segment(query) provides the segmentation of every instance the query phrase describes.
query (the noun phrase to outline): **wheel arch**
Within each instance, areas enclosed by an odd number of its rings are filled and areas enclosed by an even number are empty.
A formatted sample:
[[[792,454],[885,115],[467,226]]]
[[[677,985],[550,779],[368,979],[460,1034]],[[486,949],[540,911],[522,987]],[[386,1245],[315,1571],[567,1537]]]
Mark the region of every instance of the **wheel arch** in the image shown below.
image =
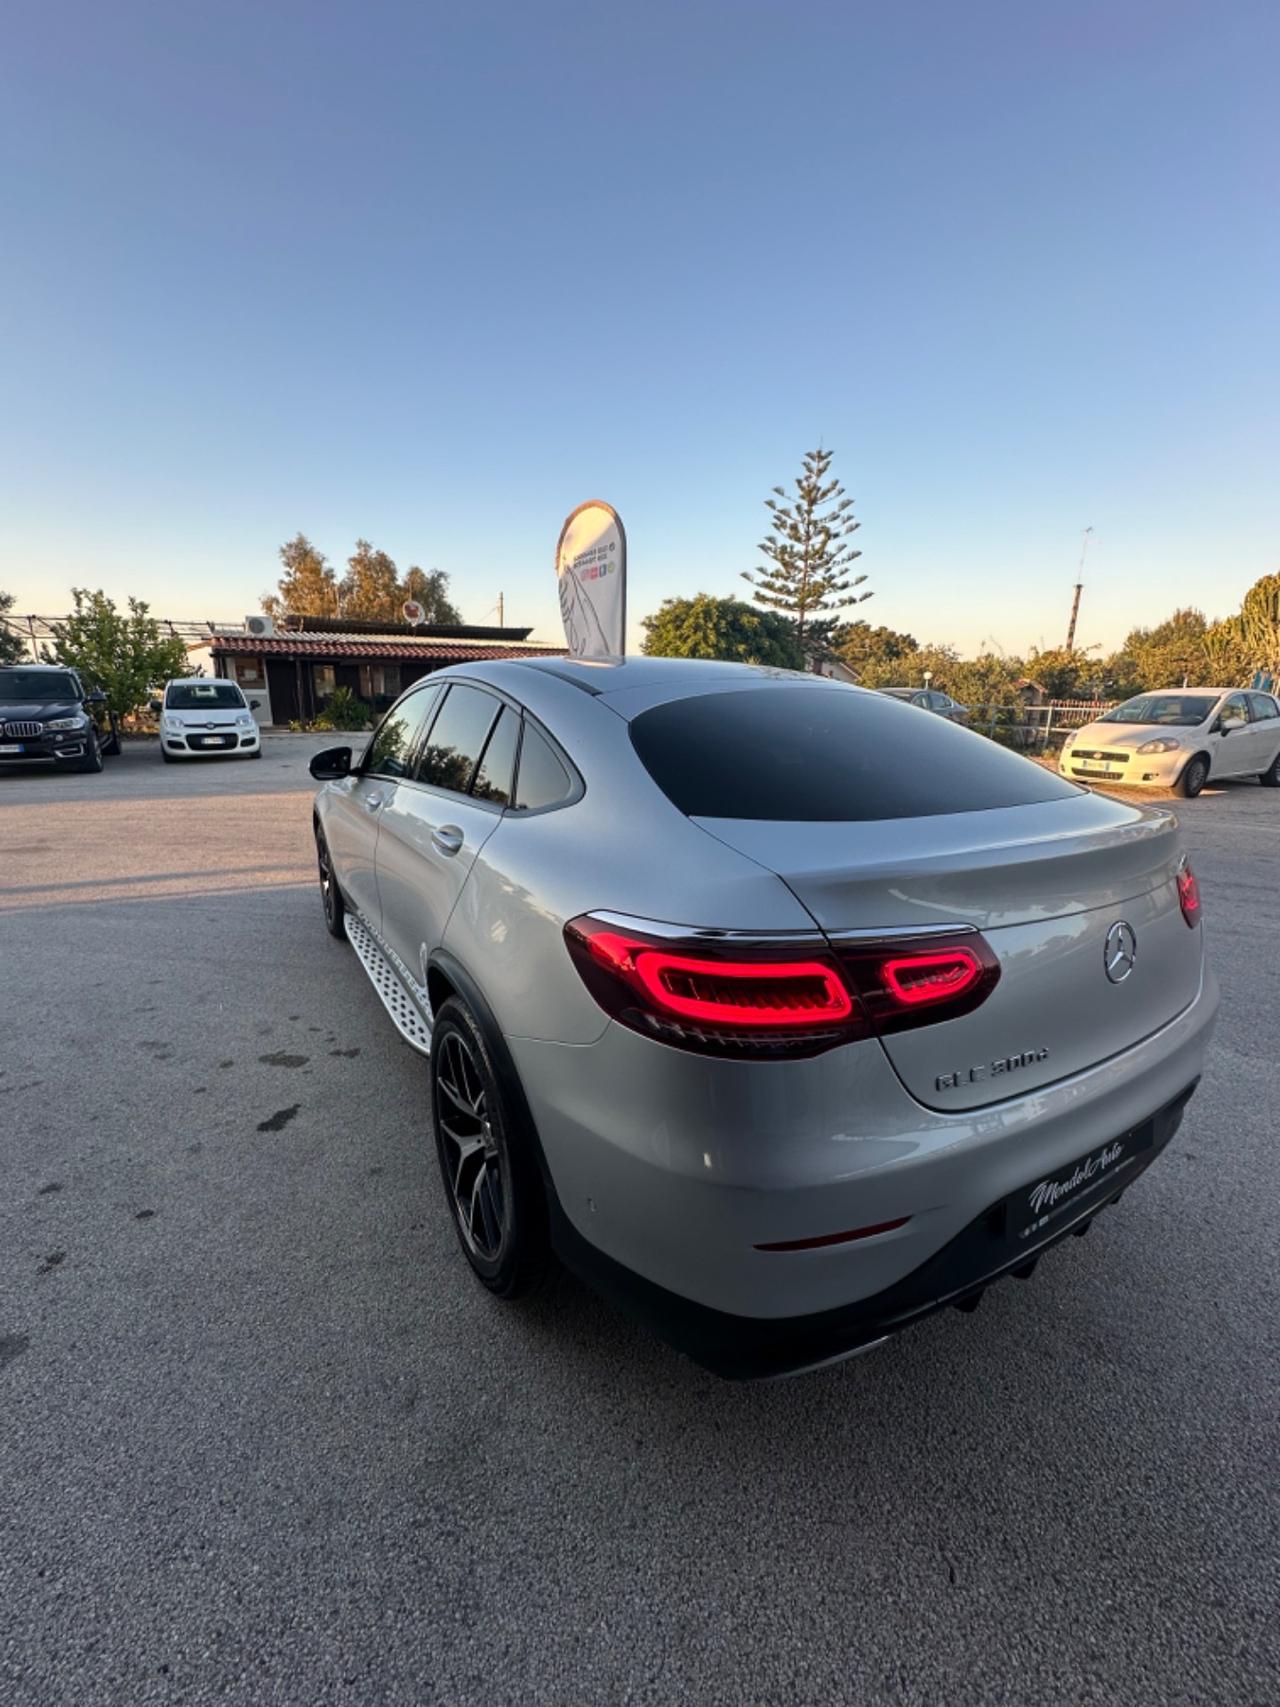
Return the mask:
[[[437,948],[429,957],[427,968],[427,989],[433,1016],[450,996],[456,996],[466,1003],[482,1032],[503,1092],[518,1119],[531,1136],[537,1166],[550,1201],[558,1201],[539,1132],[508,1046],[492,1008],[476,980],[458,960],[445,949]]]

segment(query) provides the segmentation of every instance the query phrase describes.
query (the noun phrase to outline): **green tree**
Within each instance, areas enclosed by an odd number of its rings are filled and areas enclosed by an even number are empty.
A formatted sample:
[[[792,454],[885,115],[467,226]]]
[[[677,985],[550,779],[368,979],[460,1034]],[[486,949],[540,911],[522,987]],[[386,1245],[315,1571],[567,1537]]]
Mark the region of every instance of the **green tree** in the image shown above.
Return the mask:
[[[449,598],[449,575],[437,568],[427,572],[414,565],[406,571],[400,590],[402,604],[411,598],[423,604],[426,614],[424,621],[429,624],[462,624],[462,615]]]
[[[1238,622],[1239,637],[1249,673],[1259,669],[1267,671],[1274,680],[1280,679],[1280,573],[1263,576],[1246,593]]]
[[[908,685],[906,677],[915,673],[914,656],[921,650],[915,636],[883,626],[873,627],[863,619],[839,627],[831,637],[832,650],[853,670],[861,684],[870,687]]]
[[[396,564],[386,553],[373,547],[369,541],[359,538],[348,562],[348,572],[340,582],[341,614],[352,619],[391,622],[399,620],[403,598]]]
[[[1022,660],[1015,657],[1006,657],[988,652],[971,659],[961,659],[947,670],[945,680],[935,683],[962,703],[974,709],[982,707],[1010,707],[1017,703],[1016,685],[1025,675]]]
[[[1117,653],[1105,661],[1099,673],[1125,696],[1141,691],[1180,686],[1185,679],[1192,685],[1205,680],[1210,670],[1205,648],[1205,637],[1208,625],[1202,612],[1193,608],[1182,608],[1174,611],[1164,622],[1152,628],[1133,629]]]
[[[43,649],[46,660],[74,667],[87,684],[104,692],[110,709],[120,717],[133,712],[148,699],[150,693],[170,678],[190,673],[185,646],[179,638],[164,635],[145,602],[129,598],[127,614],[122,614],[104,592],[73,588],[74,612],[63,622],[52,625],[55,646]]]
[[[278,620],[288,614],[300,615],[331,616],[338,614],[338,587],[335,572],[325,557],[304,534],[300,533],[279,548],[279,556],[284,569],[276,593],[264,596],[261,602],[264,612]]]
[[[742,601],[701,593],[690,598],[667,598],[657,612],[643,619],[644,636],[643,650],[646,655],[739,661],[788,669],[804,669],[805,659],[796,624],[775,612],[758,610]]]
[[[1069,650],[1065,647],[1033,652],[1024,665],[1026,676],[1042,685],[1050,699],[1088,699],[1094,695],[1101,669],[1097,663],[1091,663],[1086,653],[1078,649]]]
[[[860,524],[852,518],[852,501],[837,478],[828,476],[833,453],[821,448],[804,454],[801,476],[796,480],[794,495],[777,485],[765,503],[771,518],[770,530],[758,547],[768,563],[756,572],[744,571],[743,576],[753,587],[755,601],[795,619],[798,638],[803,646],[807,630],[815,629],[814,638],[828,638],[833,614],[871,596],[870,591],[855,595],[852,591],[866,580],[865,574],[851,575],[851,566],[862,554],[848,542]]]
[[[1250,649],[1244,638],[1241,617],[1233,617],[1211,623],[1206,629],[1203,638],[1206,684],[1229,686],[1246,684],[1257,667],[1252,658]]]
[[[15,600],[11,593],[0,591],[0,665],[18,663],[26,654],[26,648],[19,634],[9,626],[9,616]]]

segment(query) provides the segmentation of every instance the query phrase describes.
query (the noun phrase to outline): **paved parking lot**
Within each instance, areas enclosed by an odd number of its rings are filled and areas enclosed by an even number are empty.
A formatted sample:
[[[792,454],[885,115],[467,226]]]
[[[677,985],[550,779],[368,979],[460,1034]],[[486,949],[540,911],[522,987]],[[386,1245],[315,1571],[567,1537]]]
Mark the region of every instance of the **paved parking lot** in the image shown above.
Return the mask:
[[[1279,1440],[1280,794],[1239,783],[1178,805],[1201,883],[1224,1014],[1208,1077],[1172,1150],[1121,1205],[1043,1262],[1031,1284],[999,1286],[976,1314],[936,1316],[869,1358],[777,1386],[724,1385],[684,1362],[567,1279],[532,1308],[498,1307],[465,1273],[433,1172],[423,1062],[397,1039],[350,951],[326,937],[312,880],[307,759],[323,740],[279,737],[260,761],[163,768],[154,750],[132,747],[100,777],[0,776],[0,1699],[12,1707],[162,1702],[932,1702],[1272,1703],[1280,1699]]]

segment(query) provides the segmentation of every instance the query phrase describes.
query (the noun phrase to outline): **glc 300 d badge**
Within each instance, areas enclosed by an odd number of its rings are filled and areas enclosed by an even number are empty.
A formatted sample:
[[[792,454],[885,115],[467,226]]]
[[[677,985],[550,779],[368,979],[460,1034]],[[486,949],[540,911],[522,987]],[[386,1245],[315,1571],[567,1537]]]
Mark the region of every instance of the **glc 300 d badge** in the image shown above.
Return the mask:
[[[938,1091],[953,1089],[1011,1073],[1029,1065],[1045,1061],[1049,1054],[1048,1047],[1030,1050],[982,1064],[976,1064],[966,1069],[936,1076],[935,1086]]]

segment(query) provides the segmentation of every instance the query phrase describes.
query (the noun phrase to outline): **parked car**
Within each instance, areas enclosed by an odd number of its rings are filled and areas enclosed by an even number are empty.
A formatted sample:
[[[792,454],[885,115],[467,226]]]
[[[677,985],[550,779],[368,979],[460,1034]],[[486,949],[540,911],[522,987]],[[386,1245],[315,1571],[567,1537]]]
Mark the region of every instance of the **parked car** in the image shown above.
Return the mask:
[[[43,764],[62,769],[93,773],[103,770],[103,756],[119,753],[119,731],[103,692],[88,688],[76,670],[60,665],[32,663],[0,667],[0,767]]]
[[[935,690],[903,688],[883,688],[875,691],[899,699],[919,708],[931,711],[953,721],[962,722],[969,714],[969,708],[959,703],[945,693]]]
[[[1184,797],[1195,798],[1209,780],[1257,776],[1265,786],[1280,787],[1280,704],[1272,695],[1251,690],[1205,688],[1163,690],[1141,694],[1106,712],[1100,718],[1066,737],[1059,762],[1060,773],[1081,780],[1111,780],[1131,785],[1173,788]]]
[[[350,940],[396,1026],[428,1057],[439,1172],[463,1254],[484,1286],[508,1299],[531,1287],[552,1252],[709,1368],[732,1377],[784,1373],[857,1353],[948,1302],[970,1309],[993,1280],[1029,1276],[1043,1253],[1119,1197],[1166,1147],[1198,1082],[1218,997],[1203,955],[1199,894],[1171,813],[1096,795],[967,730],[858,687],[731,664],[648,658],[605,663],[542,659],[457,665],[413,686],[386,714],[360,757],[342,745],[315,756],[314,830],[326,927]]]
[[[171,679],[166,685],[162,700],[151,701],[151,709],[160,715],[160,748],[163,761],[172,762],[180,758],[215,756],[261,757],[261,739],[257,723],[252,714],[260,702],[246,699],[238,684],[221,678],[192,677]]]

